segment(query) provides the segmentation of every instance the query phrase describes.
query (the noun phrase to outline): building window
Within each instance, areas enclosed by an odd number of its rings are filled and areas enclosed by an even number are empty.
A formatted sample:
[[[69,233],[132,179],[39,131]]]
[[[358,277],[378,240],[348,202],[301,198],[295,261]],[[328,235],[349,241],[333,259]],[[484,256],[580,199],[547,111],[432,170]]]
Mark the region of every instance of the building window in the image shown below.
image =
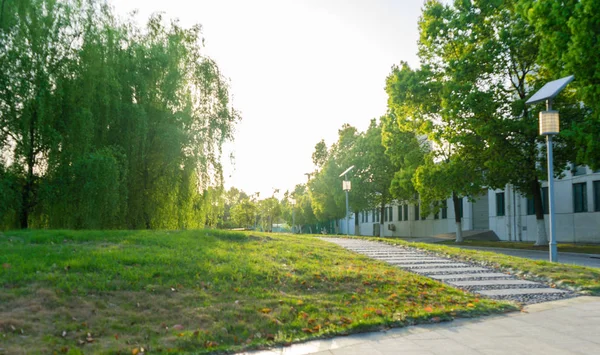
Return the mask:
[[[528,197],[527,200],[527,215],[534,215],[535,213],[535,209],[534,198],[532,197]]]
[[[587,199],[586,182],[573,184],[573,194],[574,212],[587,212]]]
[[[587,172],[587,170],[585,166],[578,165],[580,166],[573,166],[571,172],[572,170],[572,175],[575,176],[585,175]]]
[[[389,215],[389,221],[392,222],[393,220],[393,207],[391,206],[387,208],[389,208],[388,217]]]
[[[384,222],[387,222],[388,220],[388,209],[386,206],[384,209]]]
[[[414,207],[415,220],[419,220],[419,204],[415,204]]]
[[[404,220],[407,221],[408,221],[408,208],[409,208],[408,204],[405,204],[403,207]]]
[[[504,192],[500,192],[502,193],[496,193],[496,216],[504,216],[505,214],[505,207]]]
[[[542,202],[544,214],[549,214],[549,198],[548,187],[543,187],[542,190]]]
[[[380,216],[381,218],[380,214],[380,210],[377,210],[376,213],[376,220],[379,224],[380,220]]]
[[[596,181],[593,181],[593,185],[594,203],[594,211],[599,212],[600,212],[600,180]]]
[[[403,205],[399,205],[398,208],[398,221],[402,221],[403,220],[402,215]]]
[[[443,200],[441,203],[442,203],[441,208],[441,218],[443,219],[447,219],[447,200]]]

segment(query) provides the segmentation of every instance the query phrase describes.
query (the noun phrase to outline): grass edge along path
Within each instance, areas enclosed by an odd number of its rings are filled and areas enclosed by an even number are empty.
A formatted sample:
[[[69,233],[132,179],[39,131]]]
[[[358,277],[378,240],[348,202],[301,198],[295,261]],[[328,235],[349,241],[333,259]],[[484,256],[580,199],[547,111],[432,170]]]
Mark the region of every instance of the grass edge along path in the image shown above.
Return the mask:
[[[531,242],[496,241],[465,240],[461,243],[457,243],[453,240],[448,240],[435,243],[442,245],[465,246],[497,248],[515,249],[522,250],[543,251],[548,252],[548,245],[536,246]],[[562,252],[586,254],[600,254],[600,244],[585,244],[563,243],[558,243],[557,246],[558,252]]]
[[[106,353],[110,354],[173,353],[226,353],[281,345],[308,340],[417,324],[430,323],[516,310],[517,306],[511,303],[486,299],[349,251],[337,245],[306,236],[202,230],[198,231],[11,231],[0,235],[0,346],[7,353]]]
[[[492,267],[518,276],[528,280],[544,282],[554,287],[561,288],[587,295],[600,296],[600,268],[589,267],[559,263],[554,263],[543,260],[534,260],[487,251],[464,249],[444,245],[413,242],[390,238],[351,236],[339,235],[329,237],[351,238],[362,239],[386,243],[392,245],[398,245],[412,247],[429,252],[459,260],[473,262],[488,267]]]

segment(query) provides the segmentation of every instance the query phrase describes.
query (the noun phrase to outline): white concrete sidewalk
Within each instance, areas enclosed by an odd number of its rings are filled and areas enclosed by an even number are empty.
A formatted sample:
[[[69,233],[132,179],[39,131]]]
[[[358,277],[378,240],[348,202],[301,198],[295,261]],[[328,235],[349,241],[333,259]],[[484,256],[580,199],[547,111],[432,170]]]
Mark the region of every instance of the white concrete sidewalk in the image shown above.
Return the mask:
[[[429,355],[436,354],[455,355],[489,354],[531,355],[600,354],[600,297],[591,297],[587,296],[537,304],[525,307],[523,312],[517,312],[474,319],[462,319],[439,324],[405,327],[382,332],[368,333],[308,342],[271,350],[246,353],[255,355],[338,354],[375,354]]]

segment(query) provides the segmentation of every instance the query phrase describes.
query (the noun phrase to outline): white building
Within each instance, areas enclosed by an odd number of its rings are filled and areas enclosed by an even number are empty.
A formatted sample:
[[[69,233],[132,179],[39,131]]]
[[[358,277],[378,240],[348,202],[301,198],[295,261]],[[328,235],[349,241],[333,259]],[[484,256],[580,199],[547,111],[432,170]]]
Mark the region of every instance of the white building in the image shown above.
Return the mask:
[[[564,178],[554,180],[556,241],[561,242],[600,242],[600,170],[594,171],[587,167],[579,167],[571,171],[565,171]],[[504,190],[489,190],[473,202],[462,198],[462,230],[493,230],[501,240],[536,241],[536,222],[533,201],[517,193],[509,184]],[[359,212],[360,235],[368,236],[378,235],[377,230],[381,218],[383,218],[384,236],[423,237],[456,232],[453,203],[450,198],[446,202],[447,208],[442,208],[437,215],[419,216],[419,206],[397,203],[386,206],[384,217],[379,215],[379,209]],[[543,192],[542,196],[545,212],[546,230],[549,232],[547,198],[547,184],[545,181],[542,185]],[[349,233],[354,234],[355,221],[353,214],[349,224]],[[340,221],[340,233],[346,234],[346,221]]]

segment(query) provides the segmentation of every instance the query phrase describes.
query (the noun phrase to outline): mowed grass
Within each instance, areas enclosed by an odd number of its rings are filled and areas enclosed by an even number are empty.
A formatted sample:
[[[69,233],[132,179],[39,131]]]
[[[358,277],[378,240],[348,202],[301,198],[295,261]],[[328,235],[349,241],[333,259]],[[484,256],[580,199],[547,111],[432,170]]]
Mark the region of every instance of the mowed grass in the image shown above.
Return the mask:
[[[439,242],[438,244],[453,245],[459,245],[483,247],[504,248],[528,250],[548,251],[548,245],[540,246],[535,246],[533,242],[519,242],[497,241],[466,240],[460,243],[457,243],[453,240]],[[563,243],[558,243],[557,248],[559,252],[585,253],[590,254],[600,254],[600,244],[585,244]]]
[[[177,232],[159,231],[24,231],[0,233],[0,348],[7,353],[110,353],[133,354],[145,352],[180,353],[229,352],[288,343],[313,338],[422,323],[428,323],[516,309],[512,304],[477,298],[464,292],[351,252],[313,237],[270,234],[254,234],[206,230]]]

